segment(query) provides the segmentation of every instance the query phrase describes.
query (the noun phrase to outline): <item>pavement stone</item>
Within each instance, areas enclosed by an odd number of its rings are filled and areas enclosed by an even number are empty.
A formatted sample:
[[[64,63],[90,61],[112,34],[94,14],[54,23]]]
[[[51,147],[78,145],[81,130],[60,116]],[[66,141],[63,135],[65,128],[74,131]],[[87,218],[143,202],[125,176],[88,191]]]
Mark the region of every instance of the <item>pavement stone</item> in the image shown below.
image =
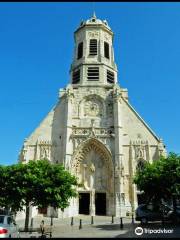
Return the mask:
[[[133,224],[131,218],[123,218],[123,229],[121,229],[120,224],[120,218],[114,218],[114,224],[111,223],[111,217],[107,216],[95,216],[93,226],[91,223],[91,217],[86,215],[79,215],[78,217],[74,217],[74,224],[75,225],[71,226],[71,218],[57,219],[58,218],[53,219],[52,233],[52,237],[57,238],[98,238],[140,238],[144,237],[149,238],[167,238],[165,237],[172,238],[180,238],[180,226],[174,226],[167,224],[163,225],[160,223],[150,223],[146,226],[142,226],[137,222]],[[139,236],[135,234],[135,227],[142,227],[144,232],[148,229],[152,230],[165,229],[173,229],[173,233],[169,234],[153,233],[149,234],[145,233]],[[45,225],[50,225],[52,219],[44,217],[35,217],[33,223],[35,228],[39,227],[40,223],[42,219],[45,221]],[[19,237],[28,238],[36,237],[36,238],[40,237],[40,233],[35,232],[33,233],[25,233],[21,232]],[[25,221],[17,221],[20,227],[23,227]],[[82,229],[79,229],[79,222],[82,218]]]

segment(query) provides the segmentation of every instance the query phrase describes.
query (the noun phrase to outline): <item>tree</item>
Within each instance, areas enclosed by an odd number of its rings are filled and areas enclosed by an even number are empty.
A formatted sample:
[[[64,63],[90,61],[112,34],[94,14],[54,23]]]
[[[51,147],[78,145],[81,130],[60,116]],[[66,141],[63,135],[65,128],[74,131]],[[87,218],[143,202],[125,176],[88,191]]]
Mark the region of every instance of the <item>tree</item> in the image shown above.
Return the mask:
[[[0,195],[0,206],[5,208],[6,209],[11,209],[11,211],[15,212],[23,209],[22,203],[23,191],[24,191],[21,186],[22,186],[23,181],[23,177],[25,168],[25,165],[21,164],[15,164],[17,165],[5,166],[0,166],[0,177],[1,175],[0,182],[0,190],[1,188]]]
[[[76,197],[77,193],[76,194],[77,179],[73,176],[67,171],[64,168],[61,164],[53,164],[46,160],[37,160],[35,161],[30,161],[26,164],[19,163],[11,166],[3,167],[5,166],[0,166],[0,173],[2,173],[2,177],[0,181],[0,186],[2,190],[0,194],[0,202],[1,206],[6,207],[10,207],[12,211],[16,212],[23,209],[24,206],[26,206],[25,230],[27,230],[29,225],[29,210],[30,206],[36,206],[40,208],[51,206],[55,208],[61,208],[62,210],[69,205],[69,199],[72,197]]]
[[[139,190],[143,191],[144,193],[145,198],[147,202],[152,201],[156,203],[160,203],[162,199],[167,200],[173,199],[173,203],[174,211],[176,211],[176,200],[179,198],[180,194],[180,156],[174,153],[170,153],[165,159],[165,157],[161,157],[157,160],[152,163],[146,163],[146,164],[142,170],[138,170],[135,175],[134,182],[138,186]]]

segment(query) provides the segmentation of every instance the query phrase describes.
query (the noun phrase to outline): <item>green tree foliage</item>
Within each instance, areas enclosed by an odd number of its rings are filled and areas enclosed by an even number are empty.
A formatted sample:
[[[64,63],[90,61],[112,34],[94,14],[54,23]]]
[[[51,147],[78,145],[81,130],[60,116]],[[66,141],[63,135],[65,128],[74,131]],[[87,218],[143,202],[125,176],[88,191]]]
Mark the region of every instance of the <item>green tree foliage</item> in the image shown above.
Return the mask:
[[[134,178],[134,183],[137,184],[139,190],[144,192],[145,200],[146,198],[147,202],[152,201],[157,203],[161,201],[162,199],[167,200],[173,199],[174,206],[175,208],[175,201],[180,195],[180,156],[174,153],[170,153],[166,158],[162,157],[158,160],[157,160],[152,163],[146,163],[145,167],[141,170],[137,170],[137,171]]]
[[[14,165],[8,166],[0,166],[0,186],[1,190],[0,195],[0,207],[11,208],[12,211],[16,212],[23,209],[24,206],[26,206],[26,210],[25,229],[27,230],[29,223],[29,206],[36,206],[40,208],[45,208],[49,206],[62,209],[62,210],[68,206],[69,206],[69,199],[77,196],[76,190],[77,182],[76,178],[67,171],[64,168],[61,164],[52,164],[46,160],[38,160],[34,161],[30,161],[26,164],[19,163]]]
[[[24,194],[24,189],[21,187],[23,182],[23,176],[25,169],[25,165],[21,164],[15,164],[17,165],[7,166],[0,166],[0,190],[1,188],[0,195],[0,206],[8,209],[11,208],[11,210],[15,212],[19,210],[22,210],[23,206],[22,207],[23,202],[22,198]]]

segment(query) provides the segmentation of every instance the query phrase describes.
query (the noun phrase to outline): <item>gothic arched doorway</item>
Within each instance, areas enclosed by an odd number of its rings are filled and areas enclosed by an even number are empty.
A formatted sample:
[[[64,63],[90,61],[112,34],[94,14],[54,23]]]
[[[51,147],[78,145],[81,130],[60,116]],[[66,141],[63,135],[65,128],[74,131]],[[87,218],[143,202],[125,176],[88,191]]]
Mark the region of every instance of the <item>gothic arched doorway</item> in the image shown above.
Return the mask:
[[[73,162],[73,168],[74,172],[78,179],[80,186],[78,189],[79,195],[79,213],[89,214],[94,215],[110,215],[113,213],[114,207],[113,209],[114,203],[113,199],[114,193],[114,187],[113,166],[111,154],[110,152],[104,144],[95,138],[92,138],[82,143],[76,151],[74,155]]]

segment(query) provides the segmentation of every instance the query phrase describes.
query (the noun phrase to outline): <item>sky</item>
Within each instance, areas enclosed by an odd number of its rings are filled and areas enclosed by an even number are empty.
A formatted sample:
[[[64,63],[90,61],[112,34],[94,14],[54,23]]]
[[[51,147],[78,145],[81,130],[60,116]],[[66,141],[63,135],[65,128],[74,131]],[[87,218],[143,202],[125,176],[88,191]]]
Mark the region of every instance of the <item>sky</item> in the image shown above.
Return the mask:
[[[65,3],[59,2],[47,3],[4,3],[0,2],[0,9],[0,164],[7,165],[17,163],[19,153],[24,141],[39,124],[58,101],[58,91],[69,83],[69,71],[73,56],[74,42],[73,34],[82,20],[90,18],[95,10],[97,18],[106,19],[114,33],[114,43],[115,59],[118,69],[118,80],[121,87],[128,89],[129,101],[136,110],[158,137],[163,139],[168,152],[180,153],[180,113],[179,109],[180,99],[180,3],[158,3],[94,2],[85,2]]]

